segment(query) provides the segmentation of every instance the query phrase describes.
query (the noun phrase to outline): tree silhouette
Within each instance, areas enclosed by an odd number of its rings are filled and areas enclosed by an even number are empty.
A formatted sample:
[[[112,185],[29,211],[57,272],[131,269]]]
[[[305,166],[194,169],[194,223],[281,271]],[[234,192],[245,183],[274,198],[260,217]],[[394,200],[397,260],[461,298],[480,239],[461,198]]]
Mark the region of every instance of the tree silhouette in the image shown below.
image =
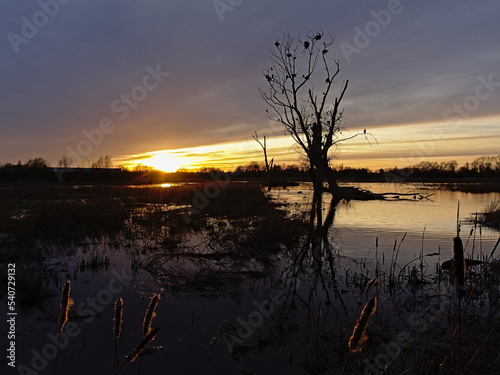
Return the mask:
[[[101,155],[97,161],[92,162],[91,167],[92,168],[110,168],[112,167],[111,156],[107,155],[103,156]]]
[[[47,161],[41,157],[37,157],[27,161],[24,165],[25,167],[32,168],[47,168],[49,165]]]
[[[71,166],[72,160],[69,156],[65,155],[58,161],[58,167],[65,168],[67,168]]]
[[[329,58],[329,50],[335,41],[332,36],[326,36],[320,31],[313,34],[306,34],[304,40],[297,39],[287,33],[275,43],[275,48],[269,53],[272,64],[263,71],[268,84],[268,90],[259,90],[263,99],[269,106],[268,117],[282,124],[287,134],[289,134],[305,153],[308,159],[310,172],[313,180],[315,196],[320,196],[323,189],[323,180],[327,180],[329,192],[340,198],[346,195],[347,191],[338,187],[334,172],[330,165],[336,149],[341,143],[361,135],[367,138],[371,134],[365,131],[350,135],[343,135],[343,111],[341,104],[348,86],[348,79],[339,86],[337,95],[332,102],[328,101],[340,70],[339,60]],[[322,87],[321,94],[317,93],[319,87]]]
[[[253,137],[256,142],[262,147],[264,154],[264,159],[265,163],[266,173],[268,180],[268,190],[271,190],[272,182],[272,173],[271,175],[274,165],[274,159],[273,157],[269,163],[267,155],[267,149],[266,138],[264,135],[263,143],[259,140],[257,132],[256,131]]]

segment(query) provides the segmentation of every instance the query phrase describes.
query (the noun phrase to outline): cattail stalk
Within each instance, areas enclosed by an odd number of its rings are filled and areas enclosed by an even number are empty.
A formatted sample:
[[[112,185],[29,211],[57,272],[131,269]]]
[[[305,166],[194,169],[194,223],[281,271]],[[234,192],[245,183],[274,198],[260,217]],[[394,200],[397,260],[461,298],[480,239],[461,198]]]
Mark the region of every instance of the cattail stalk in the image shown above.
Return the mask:
[[[157,305],[159,299],[159,295],[155,294],[151,299],[150,303],[146,312],[143,323],[143,332],[145,336],[147,336],[151,329],[152,318],[153,319],[155,315],[155,309]]]
[[[455,285],[455,289],[458,300],[458,325],[457,329],[458,333],[458,348],[457,365],[457,369],[460,370],[461,368],[461,343],[462,317],[461,300],[464,295],[464,285],[466,273],[466,269],[464,257],[464,253],[463,246],[461,238],[457,235],[453,240],[454,245],[453,249],[454,253],[454,257],[453,259],[455,276],[454,279]]]
[[[56,375],[57,371],[57,363],[59,352],[60,347],[61,347],[60,343],[60,339],[65,325],[68,320],[68,316],[70,308],[72,304],[72,300],[70,296],[70,281],[71,280],[67,279],[63,288],[61,297],[60,302],[60,312],[58,317],[59,329],[60,333],[57,342],[57,346],[58,350],[55,358],[54,367],[54,375]]]
[[[126,355],[126,363],[130,363],[134,362],[137,358],[139,356],[149,343],[153,341],[161,328],[161,326],[158,326],[150,331],[144,338],[132,351],[127,357]]]
[[[113,363],[114,363],[113,373],[115,373],[117,362],[117,347],[118,339],[120,335],[121,331],[121,327],[123,311],[123,302],[122,298],[118,298],[115,303],[114,306],[114,311],[115,313],[113,321],[113,331],[115,338],[115,346]]]
[[[363,295],[366,295],[371,288],[378,282],[377,278],[372,278],[367,284],[365,289],[363,293]]]
[[[121,327],[123,311],[123,302],[122,298],[118,298],[115,303],[114,305],[114,309],[115,315],[113,321],[113,331],[115,338],[115,342],[116,340],[117,342],[121,332]]]
[[[67,279],[63,289],[60,301],[60,313],[58,317],[59,329],[61,333],[68,319],[68,315],[70,307],[71,307],[72,303],[70,296],[70,281],[71,280]]]
[[[376,312],[377,306],[377,295],[376,295],[370,299],[365,306],[355,326],[352,334],[349,341],[349,351],[355,353],[363,351],[363,345],[367,338],[365,332],[368,326],[368,322],[371,315]]]
[[[453,239],[454,246],[453,248],[454,256],[453,260],[454,266],[454,270],[455,276],[454,274],[455,288],[458,299],[462,297],[464,293],[464,286],[466,271],[463,246],[461,238],[458,236]]]

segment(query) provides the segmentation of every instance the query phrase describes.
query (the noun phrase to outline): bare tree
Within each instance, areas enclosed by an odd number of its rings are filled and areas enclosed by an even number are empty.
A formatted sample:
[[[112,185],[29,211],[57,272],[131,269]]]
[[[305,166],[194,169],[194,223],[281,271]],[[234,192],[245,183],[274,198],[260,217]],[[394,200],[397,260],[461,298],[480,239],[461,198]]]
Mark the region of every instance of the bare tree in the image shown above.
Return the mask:
[[[92,162],[91,167],[92,168],[110,168],[112,167],[111,156],[107,155],[103,156],[101,155],[97,161]]]
[[[67,168],[71,166],[72,160],[70,156],[64,155],[58,162],[58,166],[62,168]]]
[[[262,147],[264,153],[265,167],[269,185],[268,186],[268,190],[271,190],[272,181],[272,177],[271,173],[273,168],[274,161],[273,157],[270,162],[268,161],[267,152],[266,138],[265,135],[263,139],[263,143],[258,139],[258,135],[256,131],[253,137],[256,142]]]
[[[271,65],[264,69],[263,73],[268,83],[268,90],[260,90],[261,96],[271,109],[267,111],[269,118],[279,122],[284,126],[285,130],[303,150],[309,160],[309,169],[313,180],[315,196],[320,196],[323,189],[323,180],[327,181],[329,190],[333,195],[342,198],[348,191],[339,188],[333,170],[330,165],[334,150],[341,143],[359,136],[367,137],[366,130],[350,135],[343,135],[343,110],[340,106],[348,86],[348,80],[344,81],[340,86],[333,102],[329,101],[334,85],[335,80],[340,72],[340,65],[338,60],[328,58],[329,50],[334,42],[334,38],[319,32],[312,34],[307,34],[304,39],[297,39],[287,33],[275,43],[275,47],[270,53]],[[318,87],[322,87],[321,94],[317,95]]]

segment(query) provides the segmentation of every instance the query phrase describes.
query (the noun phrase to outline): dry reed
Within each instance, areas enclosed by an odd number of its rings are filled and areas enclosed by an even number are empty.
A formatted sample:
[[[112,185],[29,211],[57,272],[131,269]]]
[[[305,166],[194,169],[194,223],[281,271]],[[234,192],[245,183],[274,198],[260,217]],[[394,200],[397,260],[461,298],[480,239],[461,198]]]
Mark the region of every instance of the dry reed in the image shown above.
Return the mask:
[[[121,331],[121,327],[123,311],[123,302],[122,298],[118,298],[115,303],[114,305],[114,309],[115,315],[113,321],[114,324],[113,331],[115,337],[115,341],[117,341],[120,335]]]
[[[150,331],[144,338],[132,351],[127,357],[126,355],[126,363],[130,363],[134,362],[137,358],[139,356],[149,343],[153,341],[161,328],[161,326],[158,326]]]
[[[72,303],[70,295],[70,281],[71,280],[67,279],[62,291],[62,293],[60,301],[60,313],[58,317],[59,329],[61,333],[68,319],[68,314]]]
[[[371,288],[375,286],[375,285],[378,281],[377,278],[372,278],[367,284],[365,289],[363,293],[363,295],[366,295]]]
[[[355,326],[352,334],[349,341],[349,348],[350,352],[355,353],[361,352],[363,350],[365,341],[367,340],[366,330],[368,326],[368,322],[371,315],[376,312],[377,306],[377,295],[376,295],[370,299],[365,306]]]
[[[143,323],[143,332],[145,336],[150,332],[151,328],[152,319],[155,317],[155,309],[157,305],[159,299],[159,295],[155,294],[151,299],[150,303],[146,312]]]

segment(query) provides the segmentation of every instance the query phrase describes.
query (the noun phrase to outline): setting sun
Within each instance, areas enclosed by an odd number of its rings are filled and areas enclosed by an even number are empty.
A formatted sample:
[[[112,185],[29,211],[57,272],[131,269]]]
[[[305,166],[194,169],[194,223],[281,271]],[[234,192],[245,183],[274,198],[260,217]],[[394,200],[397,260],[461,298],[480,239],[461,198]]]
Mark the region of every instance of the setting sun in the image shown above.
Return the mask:
[[[144,164],[145,164],[159,170],[166,172],[174,172],[182,168],[185,164],[185,160],[182,159],[170,154],[165,154],[159,153],[154,155],[148,160],[146,160]]]

